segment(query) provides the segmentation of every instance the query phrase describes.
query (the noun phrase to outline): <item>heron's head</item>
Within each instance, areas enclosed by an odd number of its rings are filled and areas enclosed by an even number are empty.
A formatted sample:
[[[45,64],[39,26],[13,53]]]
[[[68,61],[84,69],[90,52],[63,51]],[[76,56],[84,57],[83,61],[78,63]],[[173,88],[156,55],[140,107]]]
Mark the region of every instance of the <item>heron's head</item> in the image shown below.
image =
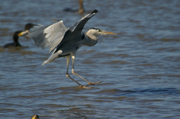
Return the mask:
[[[88,33],[96,36],[101,35],[115,35],[115,33],[106,31],[95,27],[96,28],[92,28],[88,30]]]

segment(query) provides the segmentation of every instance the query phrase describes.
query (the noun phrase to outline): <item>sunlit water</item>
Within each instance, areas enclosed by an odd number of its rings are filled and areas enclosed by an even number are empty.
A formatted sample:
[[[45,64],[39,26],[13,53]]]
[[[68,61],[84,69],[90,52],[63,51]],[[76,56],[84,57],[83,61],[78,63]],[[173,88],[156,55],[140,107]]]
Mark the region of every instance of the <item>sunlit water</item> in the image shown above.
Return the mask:
[[[65,12],[62,9],[70,7],[78,10],[78,3],[73,0],[30,0],[25,0],[21,1],[15,0],[1,0],[0,5],[0,85],[0,118],[6,119],[29,118],[34,114],[38,114],[41,119],[110,119],[115,119],[119,118],[124,119],[176,119],[180,118],[180,4],[179,0],[148,0],[144,1],[136,0],[85,0],[84,5],[87,13],[94,9],[98,9],[99,13],[90,20],[85,27],[85,31],[89,28],[96,26],[108,31],[116,32],[117,36],[100,36],[98,44],[93,47],[82,47],[77,54],[75,65],[75,70],[84,77],[91,81],[104,81],[94,86],[89,90],[76,88],[77,85],[65,76],[66,68],[66,59],[62,58],[58,59],[51,63],[42,67],[41,63],[49,57],[48,49],[37,48],[32,40],[21,36],[20,41],[24,48],[9,49],[5,49],[1,46],[12,41],[12,35],[14,31],[24,29],[24,25],[29,22],[43,24],[47,25],[53,23],[50,19],[56,19],[63,20],[66,26],[71,26],[83,16],[77,13]],[[75,76],[71,76],[83,84],[88,84]]]

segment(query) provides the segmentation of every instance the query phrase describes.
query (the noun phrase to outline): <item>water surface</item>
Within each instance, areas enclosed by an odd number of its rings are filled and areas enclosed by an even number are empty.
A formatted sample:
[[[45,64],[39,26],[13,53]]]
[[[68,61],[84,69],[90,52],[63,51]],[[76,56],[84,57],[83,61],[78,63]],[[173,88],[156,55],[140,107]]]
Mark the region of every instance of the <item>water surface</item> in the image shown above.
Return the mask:
[[[24,25],[29,22],[43,24],[47,25],[53,23],[50,19],[56,19],[63,20],[66,26],[71,26],[83,16],[77,13],[65,12],[62,9],[70,7],[78,10],[78,3],[74,1],[70,0],[63,1],[59,0],[48,0],[44,1],[40,0],[24,0],[20,2],[16,0],[7,1],[1,1],[0,8],[0,60],[0,118],[12,119],[23,118],[30,118],[33,114],[37,114],[43,119],[107,119],[137,119],[143,118],[150,119],[154,118],[163,119],[178,119],[180,116],[180,40],[180,2],[176,0],[171,1],[167,0],[145,0],[147,1],[131,0],[122,1],[112,0],[101,1],[93,0],[89,1],[85,0],[84,5],[87,12],[84,15],[94,9],[98,9],[99,13],[90,20],[85,27],[85,31],[90,28],[95,26],[108,31],[116,32],[117,36],[100,36],[98,43],[93,47],[82,47],[77,54],[75,65],[75,70],[84,77],[91,81],[103,81],[102,83],[95,85],[93,89],[87,90],[75,88],[77,85],[65,76],[66,68],[66,59],[62,58],[58,59],[51,63],[42,67],[41,63],[49,57],[48,49],[37,48],[32,40],[21,37],[20,42],[25,48],[5,49],[1,46],[12,41],[12,34],[17,30],[24,29]],[[87,84],[75,76],[71,76],[83,84]]]

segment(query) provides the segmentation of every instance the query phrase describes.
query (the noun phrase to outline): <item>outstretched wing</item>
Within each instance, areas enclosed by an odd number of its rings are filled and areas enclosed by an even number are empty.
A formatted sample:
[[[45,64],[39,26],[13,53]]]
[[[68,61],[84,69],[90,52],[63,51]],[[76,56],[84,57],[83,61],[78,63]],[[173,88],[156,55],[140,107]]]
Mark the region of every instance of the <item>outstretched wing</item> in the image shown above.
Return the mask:
[[[73,44],[77,44],[81,39],[80,35],[81,37],[81,32],[88,20],[94,16],[98,11],[96,9],[94,10],[93,11],[82,18],[71,27],[67,30],[63,38],[62,42],[60,42],[60,43],[57,47],[57,48],[55,52],[59,50],[63,45],[63,44],[68,43],[70,44],[68,45]]]
[[[61,42],[67,29],[64,25],[62,20],[60,21],[48,26],[40,26],[36,28],[32,28],[34,29],[30,30],[30,34],[28,36],[32,38],[37,46],[39,47],[46,48],[44,47],[49,47],[50,52]]]
[[[71,32],[73,32],[78,31],[76,30],[82,31],[82,30],[84,27],[87,21],[95,15],[95,14],[99,11],[95,9],[94,11],[93,9],[93,11],[82,18],[71,27],[70,28]]]

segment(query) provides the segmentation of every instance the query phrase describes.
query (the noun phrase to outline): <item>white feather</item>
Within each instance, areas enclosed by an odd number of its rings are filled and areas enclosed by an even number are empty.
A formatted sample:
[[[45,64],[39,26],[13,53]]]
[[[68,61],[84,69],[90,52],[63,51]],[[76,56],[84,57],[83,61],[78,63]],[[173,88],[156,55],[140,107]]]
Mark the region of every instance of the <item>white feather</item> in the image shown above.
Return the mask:
[[[54,60],[59,57],[60,54],[62,54],[62,50],[60,50],[55,53],[53,52],[49,58],[45,61],[42,63],[42,66],[53,61]],[[57,49],[53,50],[56,51],[56,50]]]
[[[40,26],[36,28],[32,28],[34,29],[30,30],[30,34],[28,36],[32,38],[35,42],[35,44],[39,47],[46,48],[44,47],[49,47],[49,51],[51,52],[62,40],[66,31],[67,31],[67,29],[64,25],[62,20],[60,21],[55,23],[49,26]]]

